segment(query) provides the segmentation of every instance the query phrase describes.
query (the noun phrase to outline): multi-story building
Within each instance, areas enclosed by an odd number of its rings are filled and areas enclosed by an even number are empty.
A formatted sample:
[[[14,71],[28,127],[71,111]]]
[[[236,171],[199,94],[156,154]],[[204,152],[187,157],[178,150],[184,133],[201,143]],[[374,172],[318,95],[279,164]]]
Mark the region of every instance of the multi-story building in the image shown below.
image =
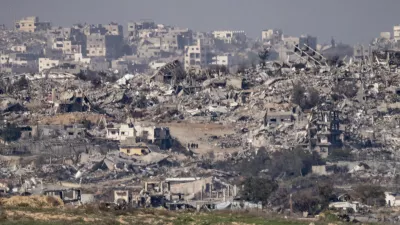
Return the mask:
[[[231,44],[232,43],[241,42],[245,42],[246,40],[246,35],[244,31],[214,31],[213,34],[214,38],[217,39],[221,40],[225,43]]]
[[[86,53],[88,57],[105,57],[111,59],[120,57],[122,53],[120,52],[122,51],[123,37],[120,35],[112,35],[97,33],[93,33],[88,36],[87,35],[86,49],[87,49]]]
[[[17,31],[28,32],[32,32],[30,33],[41,31],[45,31],[50,29],[51,28],[51,24],[48,22],[41,22],[39,21],[39,17],[37,17],[31,16],[33,17],[28,17],[22,18],[22,19],[15,22],[15,28]]]
[[[107,34],[108,35],[112,35],[123,36],[123,29],[122,25],[117,24],[112,22],[112,23],[105,25],[104,26],[105,30],[106,28]]]
[[[52,29],[48,32],[48,45],[51,49],[63,51],[61,52],[71,58],[74,54],[78,54],[80,53],[84,55],[86,54],[86,37],[80,29],[74,27],[70,28],[57,27]]]
[[[142,30],[148,30],[155,29],[157,28],[156,24],[152,21],[143,21],[139,22],[129,22],[128,25],[128,36],[131,37],[136,37],[139,35],[139,31]]]
[[[211,61],[211,55],[208,46],[206,46],[202,44],[202,40],[197,40],[197,41],[196,45],[186,46],[185,47],[185,53],[184,57],[185,65],[185,70],[190,70],[188,69],[193,68],[200,69],[206,67]]]
[[[315,50],[317,49],[317,37],[315,37],[308,35],[302,35],[299,39],[299,48],[303,48],[306,44],[309,48],[310,47]]]
[[[285,46],[290,48],[295,46],[299,44],[299,37],[288,36],[284,36],[283,41],[283,42]]]
[[[353,56],[355,60],[368,60],[372,59],[372,49],[370,45],[356,44],[358,45],[353,46]]]
[[[228,67],[236,64],[236,62],[235,57],[230,54],[227,54],[223,55],[217,55],[212,57],[212,61],[211,64],[214,65],[224,66]]]
[[[43,70],[52,68],[58,66],[60,62],[59,60],[55,60],[48,58],[39,58],[39,72],[42,72]]]
[[[262,31],[262,41],[264,42],[268,41],[277,42],[282,40],[283,38],[283,34],[282,30],[278,29],[270,29]]]
[[[31,64],[33,63],[37,63],[36,61],[38,58],[38,56],[34,54],[24,53],[11,53],[7,54],[4,54],[0,56],[0,63],[3,64],[25,65]]]
[[[399,25],[395,25],[393,28],[393,37],[396,42],[398,42],[400,39],[400,23]]]

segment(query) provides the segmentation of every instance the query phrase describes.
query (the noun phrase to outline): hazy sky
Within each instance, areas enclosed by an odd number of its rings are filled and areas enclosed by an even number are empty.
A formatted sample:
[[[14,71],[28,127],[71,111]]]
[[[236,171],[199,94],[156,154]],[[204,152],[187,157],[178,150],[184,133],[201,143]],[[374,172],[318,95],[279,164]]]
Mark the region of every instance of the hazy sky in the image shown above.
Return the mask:
[[[392,31],[393,24],[400,24],[400,0],[0,0],[0,22],[10,27],[15,19],[32,15],[39,16],[41,20],[49,21],[56,25],[67,26],[77,22],[100,23],[117,22],[126,26],[126,22],[144,19],[152,19],[156,22],[204,31],[219,30],[244,30],[250,37],[260,37],[262,29],[275,28],[282,28],[285,34],[290,35],[312,34],[318,37],[320,42],[329,43],[332,36],[338,41],[353,44],[359,42],[367,42],[378,36],[381,31]]]

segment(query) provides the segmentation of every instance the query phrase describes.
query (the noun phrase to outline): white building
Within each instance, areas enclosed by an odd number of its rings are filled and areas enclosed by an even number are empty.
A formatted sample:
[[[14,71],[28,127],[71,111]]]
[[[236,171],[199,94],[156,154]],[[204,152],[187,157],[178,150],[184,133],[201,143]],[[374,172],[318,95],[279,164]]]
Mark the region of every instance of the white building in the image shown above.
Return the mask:
[[[164,62],[153,61],[149,63],[149,67],[154,70],[157,70],[166,65],[166,63]]]
[[[262,31],[262,41],[270,41],[274,40],[278,41],[282,40],[283,33],[282,30],[278,29],[270,29]]]
[[[59,65],[59,60],[54,60],[47,58],[39,58],[39,72],[42,72],[43,70],[52,68]]]
[[[391,33],[389,32],[381,32],[380,35],[380,37],[387,40],[391,39]]]
[[[214,56],[213,55],[211,64],[213,65],[217,65],[224,66],[228,67],[236,64],[235,59],[235,57],[229,54],[225,54],[227,55],[220,55]]]
[[[109,139],[122,141],[127,139],[128,138],[135,138],[136,136],[136,132],[134,126],[126,124],[123,124],[110,128],[105,129],[107,130],[106,138]]]
[[[214,31],[213,34],[214,38],[217,39],[222,40],[226,43],[230,44],[238,41],[241,42],[247,41],[246,40],[246,35],[244,31]]]
[[[185,54],[184,58],[185,64],[185,70],[192,68],[200,69],[203,68],[208,65],[210,60],[210,56],[208,47],[202,44],[202,40],[198,40],[196,45],[189,46],[185,46]]]
[[[400,40],[400,25],[395,25],[393,28],[393,37],[396,42]]]
[[[298,37],[288,36],[284,36],[283,41],[285,46],[290,47],[294,47],[294,46],[299,44],[300,40],[300,38]]]
[[[396,194],[389,192],[385,192],[385,197],[386,205],[390,207],[393,207],[400,206],[400,196],[397,194]]]
[[[10,49],[15,52],[25,53],[27,51],[27,47],[24,45],[14,45],[16,46],[12,46]]]

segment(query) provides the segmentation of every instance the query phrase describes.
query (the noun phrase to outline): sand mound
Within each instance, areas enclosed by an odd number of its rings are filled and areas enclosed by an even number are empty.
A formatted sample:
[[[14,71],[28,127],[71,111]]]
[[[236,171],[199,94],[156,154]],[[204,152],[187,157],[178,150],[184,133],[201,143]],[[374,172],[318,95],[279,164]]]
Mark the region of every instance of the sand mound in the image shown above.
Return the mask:
[[[10,198],[1,198],[0,201],[0,205],[11,207],[23,207],[42,208],[48,208],[59,207],[64,205],[63,201],[59,198],[58,197],[46,196],[14,196]]]

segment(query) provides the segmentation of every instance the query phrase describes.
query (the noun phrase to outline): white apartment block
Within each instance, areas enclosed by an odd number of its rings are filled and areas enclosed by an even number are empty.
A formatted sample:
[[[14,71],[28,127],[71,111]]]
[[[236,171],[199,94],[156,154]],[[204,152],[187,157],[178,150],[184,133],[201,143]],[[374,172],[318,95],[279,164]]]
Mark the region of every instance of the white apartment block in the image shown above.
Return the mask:
[[[42,72],[43,70],[52,68],[59,65],[59,60],[54,60],[47,58],[39,58],[39,72]]]
[[[395,25],[393,28],[393,37],[396,42],[400,40],[400,25]]]
[[[208,65],[209,61],[209,51],[208,47],[203,45],[201,40],[197,40],[197,44],[195,45],[189,46],[185,46],[185,54],[184,58],[185,64],[185,70],[189,70],[191,68],[201,69]]]
[[[226,43],[230,44],[235,42],[236,41],[245,41],[246,39],[246,35],[244,31],[214,31],[213,34],[214,38],[217,39],[222,40]]]
[[[224,66],[228,67],[234,65],[235,65],[235,57],[231,56],[233,55],[226,54],[228,55],[217,55],[212,57],[212,63],[210,64],[215,65]]]
[[[282,30],[278,29],[270,29],[262,31],[262,41],[277,40],[282,40],[282,36],[283,34]]]

